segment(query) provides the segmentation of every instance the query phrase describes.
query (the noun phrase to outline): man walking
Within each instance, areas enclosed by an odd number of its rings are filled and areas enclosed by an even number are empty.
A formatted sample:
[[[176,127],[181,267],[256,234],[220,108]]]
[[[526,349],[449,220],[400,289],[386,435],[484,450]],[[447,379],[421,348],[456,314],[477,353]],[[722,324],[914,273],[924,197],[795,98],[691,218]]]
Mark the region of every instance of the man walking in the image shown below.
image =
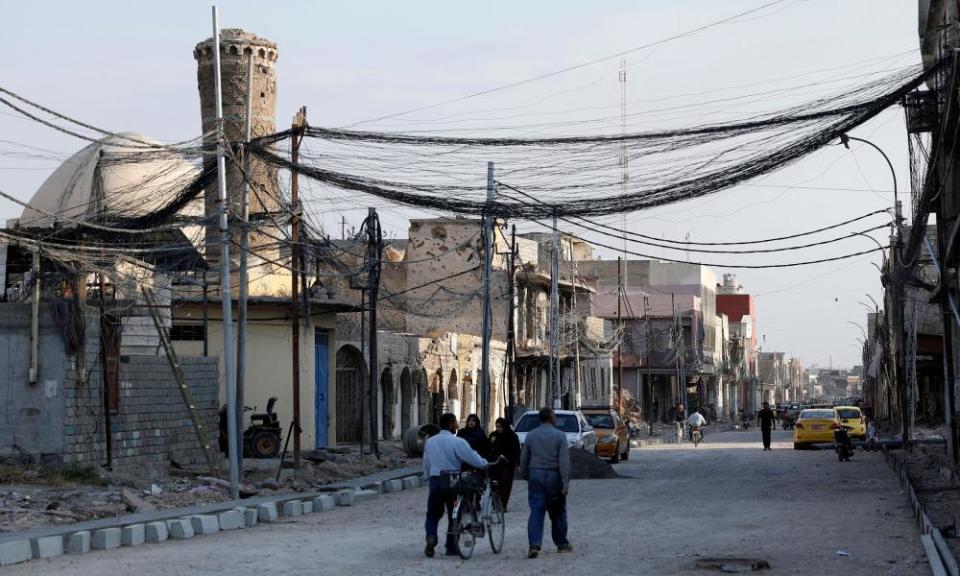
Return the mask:
[[[451,531],[454,521],[452,514],[455,497],[450,474],[461,472],[461,464],[465,463],[475,468],[485,468],[489,463],[472,449],[465,439],[455,436],[458,428],[457,417],[451,413],[441,415],[439,423],[441,431],[426,441],[423,460],[424,473],[429,479],[429,491],[425,524],[426,536],[425,556],[434,557],[434,550],[438,543],[438,523],[446,510],[448,524],[445,547],[447,555],[457,555],[455,538]]]
[[[763,443],[763,451],[771,450],[771,432],[775,419],[775,414],[770,408],[768,402],[763,402],[763,409],[758,412],[758,422],[761,428]]]
[[[527,434],[520,458],[520,476],[528,480],[528,498],[530,509],[528,524],[529,558],[537,558],[541,549],[544,526],[544,515],[548,512],[551,522],[551,537],[560,553],[572,552],[572,548],[567,538],[566,496],[568,492],[571,469],[569,451],[566,435],[555,427],[556,416],[552,408],[544,407],[539,410],[540,426]]]

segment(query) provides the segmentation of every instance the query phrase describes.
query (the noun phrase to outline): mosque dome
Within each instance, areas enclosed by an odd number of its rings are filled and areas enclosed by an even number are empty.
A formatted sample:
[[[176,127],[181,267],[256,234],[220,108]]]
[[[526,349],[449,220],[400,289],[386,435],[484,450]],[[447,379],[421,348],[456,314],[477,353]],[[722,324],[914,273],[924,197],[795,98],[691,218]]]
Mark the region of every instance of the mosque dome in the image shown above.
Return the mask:
[[[159,142],[139,134],[126,132],[110,135],[87,146],[62,163],[43,183],[23,210],[18,223],[20,227],[73,227],[76,220],[95,221],[102,218],[139,217],[156,211],[167,204],[199,175],[199,169],[180,153],[170,149],[149,147]],[[204,215],[202,194],[180,211],[180,215],[195,216]]]

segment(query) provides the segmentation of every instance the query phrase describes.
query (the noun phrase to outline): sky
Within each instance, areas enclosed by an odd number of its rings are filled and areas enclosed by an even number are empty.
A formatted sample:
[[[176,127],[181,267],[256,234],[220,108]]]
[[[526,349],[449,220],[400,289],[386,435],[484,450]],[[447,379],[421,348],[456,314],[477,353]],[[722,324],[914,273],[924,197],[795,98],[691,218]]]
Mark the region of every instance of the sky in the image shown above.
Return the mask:
[[[386,120],[365,121],[428,106],[627,51],[766,4],[771,0],[692,0],[596,1],[550,0],[463,2],[383,2],[220,2],[221,27],[239,27],[279,44],[277,126],[282,130],[300,105],[307,105],[310,125],[385,130],[471,129],[481,133],[492,126],[515,126],[516,134],[564,134],[565,127],[526,129],[519,126],[549,119],[611,118],[590,128],[605,133],[619,133],[619,60],[613,58],[537,81]],[[56,110],[110,130],[139,132],[162,141],[180,141],[201,134],[193,46],[211,35],[210,4],[193,0],[4,2],[0,30],[8,53],[0,72],[0,85]],[[678,127],[711,119],[708,108],[693,106],[689,114],[657,113],[666,105],[701,104],[731,96],[797,87],[721,109],[727,119],[802,101],[817,90],[801,87],[825,81],[844,81],[864,70],[892,70],[919,62],[916,3],[903,0],[784,0],[748,16],[627,55],[627,114],[640,114],[628,130]],[[867,147],[828,146],[800,162],[750,183],[706,197],[626,216],[629,230],[658,237],[708,242],[746,240],[797,233],[833,224],[892,204],[891,174],[880,155]],[[714,267],[718,276],[730,271],[757,301],[757,324],[761,349],[783,351],[809,365],[850,366],[859,363],[858,324],[865,325],[867,294],[880,301],[879,253],[842,261],[796,268],[757,270]],[[0,109],[0,190],[26,201],[60,162],[86,144]],[[381,209],[388,234],[404,237],[406,218],[426,215],[409,207],[385,206],[375,199],[346,205],[319,194],[312,209],[330,234],[339,235],[341,216],[358,226],[367,203]],[[901,191],[909,191],[908,150],[902,110],[894,107],[852,133],[877,143],[892,159]],[[794,258],[802,260],[871,248],[872,241],[857,237],[835,251],[813,249]],[[0,220],[19,216],[20,206],[0,199]],[[42,158],[23,158],[24,145]],[[617,257],[611,250],[600,250],[601,257]],[[620,226],[619,215],[603,221]]]

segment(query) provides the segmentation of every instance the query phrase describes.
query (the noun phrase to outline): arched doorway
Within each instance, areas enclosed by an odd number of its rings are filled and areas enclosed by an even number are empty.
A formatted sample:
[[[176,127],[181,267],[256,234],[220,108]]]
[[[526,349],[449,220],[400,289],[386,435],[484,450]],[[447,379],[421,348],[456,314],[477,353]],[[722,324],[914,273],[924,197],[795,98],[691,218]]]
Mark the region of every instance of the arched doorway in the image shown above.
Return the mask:
[[[416,387],[418,407],[418,417],[417,424],[422,425],[430,421],[430,405],[429,396],[427,388],[427,375],[426,370],[421,369],[417,372]]]
[[[364,380],[365,364],[360,352],[356,347],[349,345],[343,345],[336,353],[336,443],[343,443],[359,442],[360,438],[362,422],[361,414],[362,404],[361,398],[362,390],[361,384]]]
[[[460,398],[459,383],[456,370],[454,369],[450,371],[450,376],[447,385],[448,410],[459,418],[461,405]]]
[[[390,368],[385,368],[381,375],[381,438],[385,440],[394,439],[395,417],[394,419],[395,397],[392,373]]]
[[[400,383],[400,399],[401,403],[400,408],[401,414],[400,418],[401,422],[400,435],[402,436],[408,429],[414,425],[416,412],[416,401],[409,368],[405,367],[401,372]]]

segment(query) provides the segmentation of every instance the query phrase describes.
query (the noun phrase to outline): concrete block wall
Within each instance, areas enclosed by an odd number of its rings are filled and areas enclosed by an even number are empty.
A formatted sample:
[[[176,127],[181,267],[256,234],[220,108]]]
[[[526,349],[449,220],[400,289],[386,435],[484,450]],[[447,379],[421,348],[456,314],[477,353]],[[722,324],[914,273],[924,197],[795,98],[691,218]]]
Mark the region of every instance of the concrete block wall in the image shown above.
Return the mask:
[[[200,465],[205,463],[205,458],[169,363],[164,356],[121,356],[120,371],[119,410],[112,416],[111,433],[114,468],[166,467],[171,459],[182,465]],[[88,417],[103,403],[94,390],[88,388],[75,390],[77,418],[65,427],[65,447],[64,462],[69,463],[98,463],[106,460],[102,409],[95,418]],[[218,409],[218,371],[216,358],[182,357],[180,363],[186,377],[195,406],[206,430],[208,444],[217,451]]]

